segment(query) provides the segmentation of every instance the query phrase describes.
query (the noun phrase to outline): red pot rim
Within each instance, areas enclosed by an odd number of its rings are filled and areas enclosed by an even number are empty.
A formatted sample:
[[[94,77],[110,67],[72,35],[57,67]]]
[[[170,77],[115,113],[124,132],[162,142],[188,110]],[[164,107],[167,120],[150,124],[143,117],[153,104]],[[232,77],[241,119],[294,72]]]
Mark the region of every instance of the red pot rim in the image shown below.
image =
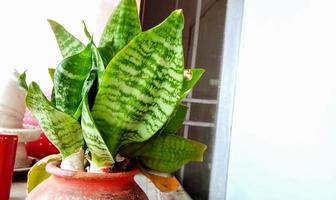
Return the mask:
[[[111,173],[96,173],[88,172],[74,171],[62,169],[60,167],[60,162],[50,162],[52,163],[48,163],[46,167],[46,171],[53,175],[58,177],[75,179],[86,180],[109,180],[122,179],[126,179],[131,178],[132,180],[134,176],[140,172],[140,170],[136,168],[130,171],[125,172]]]

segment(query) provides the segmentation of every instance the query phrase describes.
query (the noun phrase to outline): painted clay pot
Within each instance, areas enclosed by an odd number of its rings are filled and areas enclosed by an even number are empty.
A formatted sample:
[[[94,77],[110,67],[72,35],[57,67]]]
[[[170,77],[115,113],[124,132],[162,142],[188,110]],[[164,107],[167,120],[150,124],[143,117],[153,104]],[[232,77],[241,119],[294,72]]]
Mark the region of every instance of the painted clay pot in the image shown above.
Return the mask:
[[[40,184],[28,195],[27,200],[44,200],[67,199],[79,199],[120,200],[148,200],[146,195],[136,183],[134,180],[134,176],[140,171],[136,169],[128,172],[103,174],[101,173],[93,173],[64,170],[59,168],[60,163],[54,162],[47,165],[46,169],[51,175],[49,178]]]

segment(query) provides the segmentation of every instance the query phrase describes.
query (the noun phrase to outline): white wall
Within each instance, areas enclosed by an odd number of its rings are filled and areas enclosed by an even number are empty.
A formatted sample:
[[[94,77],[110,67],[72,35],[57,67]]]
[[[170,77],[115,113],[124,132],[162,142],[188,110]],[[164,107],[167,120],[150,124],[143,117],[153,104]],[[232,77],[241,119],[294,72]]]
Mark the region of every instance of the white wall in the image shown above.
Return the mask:
[[[0,84],[2,84],[9,71],[13,68],[23,71],[28,68],[27,76],[29,80],[33,80],[38,82],[44,90],[48,90],[51,86],[51,82],[48,75],[47,69],[51,67],[56,67],[61,60],[61,56],[55,39],[47,21],[48,18],[56,20],[62,24],[72,33],[84,42],[88,42],[83,32],[81,21],[84,20],[88,26],[89,30],[94,33],[94,36],[97,41],[101,31],[111,11],[118,2],[118,0],[34,0],[30,1],[24,0],[0,0]]]
[[[236,95],[229,175],[227,200],[332,200],[336,199],[336,77],[336,1],[330,0],[245,0],[245,11]]]

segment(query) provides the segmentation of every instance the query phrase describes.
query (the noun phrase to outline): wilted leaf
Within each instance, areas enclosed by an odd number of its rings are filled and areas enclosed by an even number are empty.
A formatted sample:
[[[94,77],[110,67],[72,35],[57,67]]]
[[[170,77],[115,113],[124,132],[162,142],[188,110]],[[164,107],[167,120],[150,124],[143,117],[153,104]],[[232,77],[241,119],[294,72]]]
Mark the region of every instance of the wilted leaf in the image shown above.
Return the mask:
[[[150,179],[153,184],[162,192],[171,192],[177,190],[180,186],[180,184],[178,180],[173,176],[168,176],[166,177],[160,176],[153,174],[150,173],[145,170],[141,169],[142,173],[149,179]]]
[[[37,162],[29,171],[28,173],[27,188],[27,192],[29,193],[38,185],[45,180],[50,177],[50,174],[45,169],[47,164],[51,162],[57,161],[61,161],[61,155],[57,154],[58,155],[50,155]]]

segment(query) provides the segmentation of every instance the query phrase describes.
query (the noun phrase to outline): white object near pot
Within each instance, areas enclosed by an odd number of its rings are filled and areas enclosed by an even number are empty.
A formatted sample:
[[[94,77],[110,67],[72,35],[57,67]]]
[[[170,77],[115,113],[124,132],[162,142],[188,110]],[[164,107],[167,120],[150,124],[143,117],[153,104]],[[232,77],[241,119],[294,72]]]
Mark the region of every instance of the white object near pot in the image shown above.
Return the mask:
[[[33,127],[23,127],[23,119],[26,107],[25,103],[26,91],[20,87],[19,82],[19,74],[17,71],[13,71],[3,85],[0,86],[0,133],[9,133],[18,135],[19,142],[18,144],[15,162],[15,169],[31,167],[32,161],[28,158],[24,143],[30,141],[36,140],[40,137],[41,133],[41,129]]]

